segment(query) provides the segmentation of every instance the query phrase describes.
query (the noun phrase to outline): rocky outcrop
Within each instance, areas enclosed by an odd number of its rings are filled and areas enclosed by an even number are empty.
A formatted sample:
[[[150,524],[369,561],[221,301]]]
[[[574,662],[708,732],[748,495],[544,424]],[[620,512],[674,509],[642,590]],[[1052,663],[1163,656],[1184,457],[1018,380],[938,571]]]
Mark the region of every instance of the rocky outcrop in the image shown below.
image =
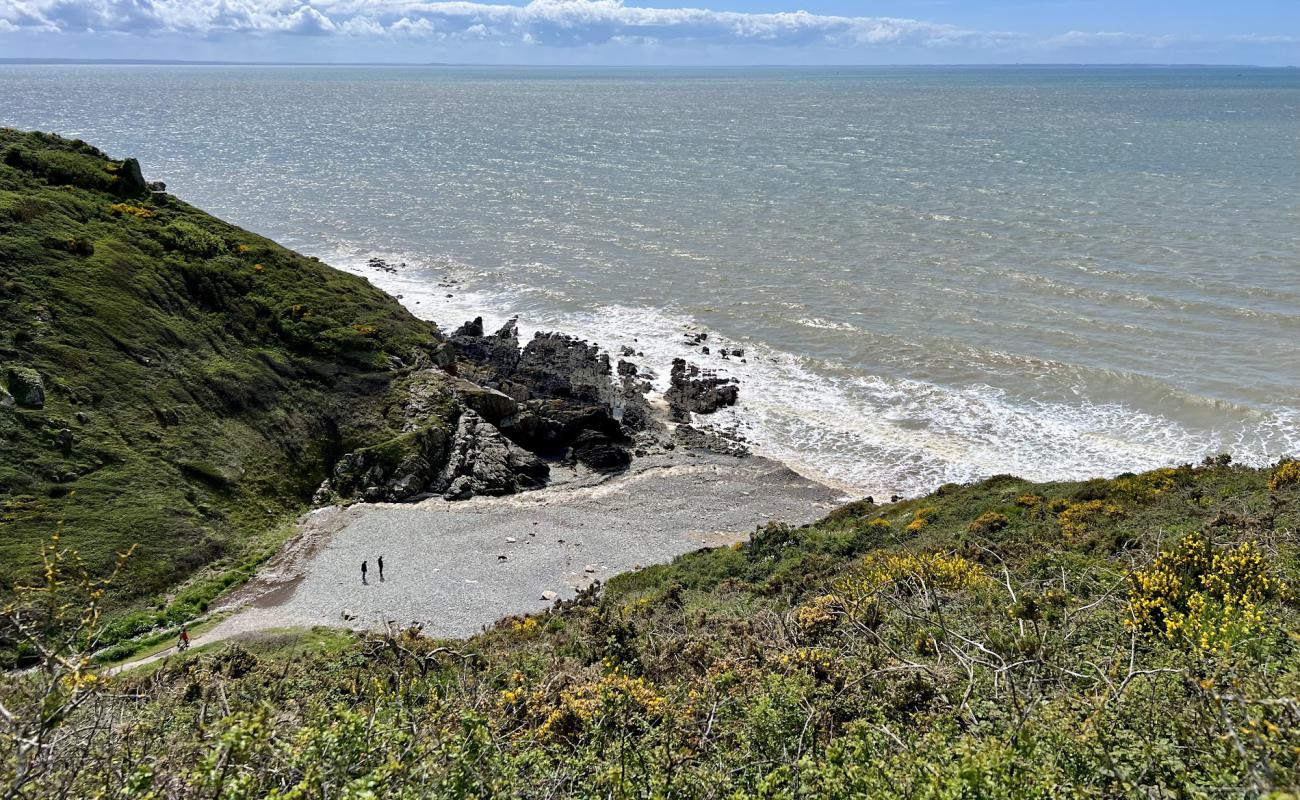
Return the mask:
[[[635,364],[624,359],[620,359],[617,364],[617,371],[620,381],[615,400],[615,417],[630,431],[650,431],[661,429],[662,425],[657,421],[647,398],[652,387],[649,381],[643,379],[639,367]]]
[[[450,339],[452,345],[460,356],[487,369],[489,380],[499,381],[511,375],[518,364],[520,357],[518,334],[515,321],[511,320],[495,333],[489,336],[484,334],[483,319],[479,317],[463,325],[454,332]]]
[[[18,366],[8,368],[7,373],[8,391],[18,406],[31,409],[40,409],[44,407],[45,401],[45,387],[40,374],[34,369],[27,367]]]
[[[460,417],[451,445],[446,463],[439,475],[433,490],[442,492],[447,500],[460,500],[479,495],[503,495],[544,485],[550,469],[541,459],[505,438],[500,431],[471,410],[466,410]]]
[[[625,426],[636,431],[649,420],[649,408],[643,397],[648,384],[620,377],[621,385],[616,387],[608,354],[586,341],[558,333],[537,333],[521,351],[517,328],[513,319],[494,334],[486,335],[480,318],[460,326],[451,337],[452,344],[467,363],[465,372],[493,393],[490,398],[472,394],[466,396],[466,402],[499,427],[510,440],[532,451],[569,459],[601,471],[621,470],[631,462]],[[488,411],[474,404],[490,401],[496,405]],[[513,412],[500,396],[515,402]],[[625,409],[635,406],[630,416]]]
[[[734,379],[718,377],[712,370],[702,370],[694,364],[689,364],[683,359],[674,359],[670,376],[670,387],[665,393],[665,399],[669,405],[671,418],[677,422],[689,422],[691,413],[712,414],[720,408],[734,405],[738,399],[739,389]]]
[[[118,177],[120,184],[120,191],[125,194],[138,195],[151,190],[150,186],[145,180],[138,160],[134,158],[127,158],[122,161],[118,171]]]
[[[518,414],[520,410],[520,404],[509,396],[494,389],[482,387],[463,379],[457,379],[453,384],[453,388],[464,404],[493,424],[497,424]]]
[[[463,409],[450,430],[446,424],[432,424],[381,444],[348,453],[337,462],[333,475],[318,490],[315,502],[324,503],[335,499],[374,502],[398,502],[439,494],[449,499],[464,499],[477,495],[501,495],[544,486],[550,468],[538,457],[505,438],[498,429],[471,409]]]
[[[612,399],[611,366],[609,357],[595,345],[564,334],[538,332],[524,349],[513,377],[528,388],[530,396],[536,397],[568,399],[584,404],[610,406]]]

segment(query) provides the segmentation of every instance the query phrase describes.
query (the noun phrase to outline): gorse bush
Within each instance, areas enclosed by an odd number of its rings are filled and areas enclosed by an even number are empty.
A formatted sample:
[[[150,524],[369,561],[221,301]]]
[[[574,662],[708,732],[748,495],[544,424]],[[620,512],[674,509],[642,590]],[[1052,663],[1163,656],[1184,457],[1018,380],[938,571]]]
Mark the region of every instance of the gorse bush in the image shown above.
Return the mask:
[[[1204,651],[1218,650],[1226,651],[1245,641],[1262,634],[1279,620],[1269,610],[1270,601],[1290,598],[1290,588],[1275,576],[1273,569],[1255,545],[1248,541],[1230,549],[1216,547],[1202,534],[1191,534],[1182,538],[1173,549],[1160,554],[1150,566],[1130,573],[1131,626]]]
[[[1287,487],[1300,485],[1300,461],[1294,461],[1288,460],[1279,465],[1270,476],[1268,487],[1270,492],[1277,492]]]

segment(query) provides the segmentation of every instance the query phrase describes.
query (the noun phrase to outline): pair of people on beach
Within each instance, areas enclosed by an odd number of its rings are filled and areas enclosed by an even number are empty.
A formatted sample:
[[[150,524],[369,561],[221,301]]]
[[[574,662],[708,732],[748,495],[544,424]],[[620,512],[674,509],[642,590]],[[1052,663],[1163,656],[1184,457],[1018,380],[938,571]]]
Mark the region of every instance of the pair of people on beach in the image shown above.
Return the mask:
[[[368,562],[363,560],[361,567],[361,578],[363,585],[368,584],[367,578],[368,566]],[[378,575],[381,582],[384,580],[384,564],[382,556],[377,559]]]

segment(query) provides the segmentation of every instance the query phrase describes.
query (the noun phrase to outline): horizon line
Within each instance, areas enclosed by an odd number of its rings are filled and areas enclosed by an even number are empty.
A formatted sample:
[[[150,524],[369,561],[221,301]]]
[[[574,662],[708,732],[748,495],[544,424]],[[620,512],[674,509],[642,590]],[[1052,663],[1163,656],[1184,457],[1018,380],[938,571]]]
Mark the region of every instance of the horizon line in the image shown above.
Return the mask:
[[[1267,66],[1256,64],[1181,62],[951,62],[871,64],[785,64],[763,63],[728,64],[544,64],[489,62],[347,61],[270,61],[84,58],[9,58],[0,58],[0,65],[203,66],[268,66],[363,67],[441,67],[565,69],[569,68],[622,69],[769,69],[792,68],[826,69],[899,68],[1025,68],[1063,67],[1084,68],[1189,68],[1285,70],[1300,69],[1300,65]]]

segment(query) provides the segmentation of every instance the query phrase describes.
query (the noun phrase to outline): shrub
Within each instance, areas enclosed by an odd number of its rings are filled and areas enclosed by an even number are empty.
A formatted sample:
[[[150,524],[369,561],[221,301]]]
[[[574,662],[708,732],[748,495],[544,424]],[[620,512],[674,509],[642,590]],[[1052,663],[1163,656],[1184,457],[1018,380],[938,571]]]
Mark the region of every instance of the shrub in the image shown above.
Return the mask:
[[[968,525],[968,531],[974,533],[991,533],[1004,529],[1009,523],[1009,519],[1003,514],[991,511],[983,514]]]
[[[599,680],[582,684],[561,693],[559,701],[550,711],[537,733],[544,739],[573,739],[608,719],[621,726],[632,727],[639,722],[654,722],[661,713],[667,701],[657,693],[654,686],[640,677],[628,677],[616,668]]]
[[[825,594],[817,597],[797,609],[795,613],[795,623],[803,633],[814,636],[828,631],[833,628],[837,620],[837,613],[841,608],[839,598],[832,594]]]
[[[848,593],[859,595],[874,595],[891,587],[918,588],[922,586],[931,590],[959,590],[986,585],[991,581],[981,566],[958,555],[944,552],[902,553],[878,553],[869,554],[860,569],[842,582],[841,587]]]
[[[207,258],[218,255],[226,250],[222,239],[193,223],[182,221],[177,221],[169,224],[160,231],[159,237],[165,247],[188,255]]]
[[[1172,550],[1161,553],[1148,567],[1129,573],[1130,627],[1205,651],[1227,651],[1239,642],[1262,633],[1274,620],[1264,607],[1269,601],[1290,596],[1287,585],[1274,576],[1263,555],[1249,541],[1229,550],[1217,548],[1201,533],[1185,536]]]
[[[1043,498],[1035,494],[1023,494],[1016,498],[1015,503],[1017,506],[1028,509],[1036,507],[1043,503]]]
[[[1081,538],[1087,534],[1097,522],[1104,518],[1117,519],[1124,517],[1126,513],[1122,507],[1099,500],[1089,500],[1084,502],[1070,503],[1059,513],[1058,521],[1064,534],[1072,538]]]
[[[1276,492],[1286,487],[1300,484],[1300,462],[1288,460],[1280,464],[1271,475],[1268,484],[1269,492]]]
[[[114,203],[109,208],[109,212],[116,216],[134,216],[140,218],[149,218],[154,216],[154,212],[150,209],[142,206],[133,205],[126,203]]]

